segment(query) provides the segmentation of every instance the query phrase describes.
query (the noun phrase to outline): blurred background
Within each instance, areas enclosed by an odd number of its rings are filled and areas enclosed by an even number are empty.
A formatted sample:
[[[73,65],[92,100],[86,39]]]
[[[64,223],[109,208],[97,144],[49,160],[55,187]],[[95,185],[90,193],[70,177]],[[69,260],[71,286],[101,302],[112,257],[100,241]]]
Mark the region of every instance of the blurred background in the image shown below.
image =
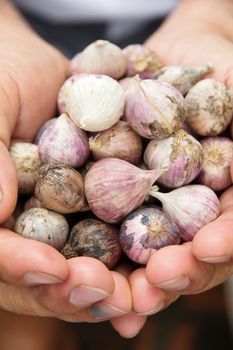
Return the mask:
[[[16,315],[1,310],[0,321],[0,350],[100,350],[104,349],[119,350],[223,350],[233,350],[233,339],[230,328],[228,309],[228,298],[225,297],[230,291],[225,285],[221,285],[199,295],[189,296],[183,296],[165,310],[149,318],[146,324],[140,333],[134,339],[123,339],[114,331],[109,322],[97,324],[72,324],[53,319]]]

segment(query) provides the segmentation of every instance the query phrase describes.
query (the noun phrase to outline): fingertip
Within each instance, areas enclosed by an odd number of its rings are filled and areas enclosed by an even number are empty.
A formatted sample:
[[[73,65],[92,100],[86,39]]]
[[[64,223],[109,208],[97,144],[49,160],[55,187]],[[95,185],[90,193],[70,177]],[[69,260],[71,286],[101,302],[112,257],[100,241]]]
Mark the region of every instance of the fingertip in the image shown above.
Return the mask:
[[[134,338],[142,329],[146,323],[147,317],[142,315],[136,315],[135,313],[131,312],[131,313],[119,317],[112,320],[111,319],[111,324],[121,337],[128,339]]]
[[[0,222],[2,222],[8,218],[12,213],[16,205],[18,188],[17,183],[18,183],[16,169],[14,164],[6,147],[2,141],[0,141],[0,163],[2,168],[0,172]]]

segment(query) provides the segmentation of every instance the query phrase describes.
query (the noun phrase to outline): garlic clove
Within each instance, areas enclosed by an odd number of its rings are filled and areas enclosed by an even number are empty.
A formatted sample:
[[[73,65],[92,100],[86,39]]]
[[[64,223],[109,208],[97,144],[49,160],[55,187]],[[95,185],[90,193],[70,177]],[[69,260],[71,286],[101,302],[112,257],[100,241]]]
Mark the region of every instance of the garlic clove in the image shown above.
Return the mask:
[[[38,149],[40,157],[43,163],[58,163],[68,165],[75,168],[79,167],[85,163],[88,158],[90,153],[87,135],[86,135],[84,131],[77,127],[67,115],[63,113],[56,120],[52,125],[48,126],[40,138],[38,145]]]
[[[169,137],[159,140],[151,140],[147,146],[144,155],[144,160],[149,169],[155,169],[160,167],[166,159],[167,164],[169,164],[167,168],[157,181],[158,183],[170,188],[176,188],[188,184],[194,180],[200,172],[202,167],[203,157],[202,146],[195,138],[183,130],[179,130]]]
[[[133,78],[134,82],[128,91],[126,100],[125,119],[136,132],[145,138],[152,139],[158,139],[165,138],[181,128],[185,115],[186,109],[185,111],[184,99],[180,92],[170,85],[166,83],[160,83],[155,80],[149,79],[145,80],[141,80],[137,77]]]
[[[116,158],[105,158],[95,163],[89,170],[86,175],[84,184],[86,197],[90,208],[95,215],[102,220],[109,223],[115,223],[120,221],[130,212],[142,204],[152,185],[162,173],[163,169],[153,170],[142,170],[127,162]]]
[[[110,269],[114,267],[119,260],[122,252],[121,247],[119,241],[119,232],[118,228],[112,225],[104,223],[99,220],[93,219],[84,219],[73,226],[67,243],[63,249],[62,253],[67,259],[80,256],[86,256],[95,258],[99,260],[103,263]]]
[[[41,202],[46,208],[56,211],[60,213],[72,213],[77,212],[83,207],[84,203],[84,197],[83,180],[81,175],[76,170],[71,167],[61,164],[46,164],[41,167],[39,173],[39,178],[36,184],[35,191],[35,195]]]
[[[47,244],[53,247],[58,250],[61,250],[64,246],[68,238],[69,228],[68,224],[64,216],[58,213],[48,210],[44,208],[31,208],[20,215],[17,219],[15,223],[14,231],[19,234],[25,238],[37,240]]]
[[[197,183],[205,185],[211,188],[212,190],[217,191],[223,190],[232,184],[230,172],[230,167],[233,155],[233,142],[227,137],[214,136],[212,137],[207,137],[200,141],[202,146],[204,158],[202,168],[200,173],[196,180]]]
[[[137,164],[141,158],[142,154],[142,140],[140,136],[131,128],[127,122],[122,121],[118,121],[115,125],[108,129],[97,134],[96,136],[89,139],[89,143],[92,154],[95,160],[99,160],[105,158],[118,158],[130,162],[128,163]]]
[[[154,207],[141,207],[141,208],[129,214],[124,220],[120,229],[120,244],[126,255],[133,261],[142,264],[146,264],[151,255],[160,248],[170,245],[179,244],[180,242],[180,236],[178,227],[171,220],[168,215],[161,210]]]
[[[162,67],[162,64],[158,56],[155,52],[151,50],[147,47],[140,44],[131,44],[123,49],[123,53],[127,59],[128,64],[127,71],[127,76],[135,76],[137,73],[141,79],[148,79],[152,78],[154,74],[158,71],[158,69]]]
[[[184,95],[190,90],[193,85],[194,85],[200,80],[207,74],[213,71],[213,67],[209,64],[205,66],[196,66],[192,67],[184,66],[169,66],[161,68],[153,77],[160,82],[164,82],[168,83],[172,85]]]
[[[185,102],[187,110],[187,115],[186,122],[198,135],[205,136],[214,136],[220,134],[226,129],[232,118],[233,112],[233,89],[226,87],[223,83],[213,79],[203,79],[193,86],[185,97]]]
[[[96,132],[108,129],[116,123],[120,118],[124,110],[125,100],[124,91],[117,81],[105,75],[94,75],[90,74],[82,77],[81,79],[76,79],[72,84],[68,84],[65,89],[61,88],[61,95],[64,91],[64,95],[59,98],[64,100],[65,111],[77,126],[86,131]]]
[[[16,141],[12,141],[10,145],[9,152],[12,159],[16,167],[17,174],[18,180],[18,192],[22,194],[29,194],[33,193],[39,174],[39,170],[42,165],[39,155],[38,150],[38,146],[27,142]]]
[[[86,47],[82,52],[77,54],[71,61],[71,74],[73,75],[78,73],[82,73],[101,74],[107,75],[115,79],[120,79],[126,73],[127,65],[127,61],[120,48],[116,45],[108,41],[104,40],[97,40]]]
[[[157,192],[157,188],[152,188],[150,195],[158,199],[162,203],[163,209],[170,217],[173,222],[178,226],[182,238],[186,241],[191,241],[197,232],[201,228],[218,217],[220,213],[220,206],[218,198],[213,190],[203,185],[187,185],[166,193]]]

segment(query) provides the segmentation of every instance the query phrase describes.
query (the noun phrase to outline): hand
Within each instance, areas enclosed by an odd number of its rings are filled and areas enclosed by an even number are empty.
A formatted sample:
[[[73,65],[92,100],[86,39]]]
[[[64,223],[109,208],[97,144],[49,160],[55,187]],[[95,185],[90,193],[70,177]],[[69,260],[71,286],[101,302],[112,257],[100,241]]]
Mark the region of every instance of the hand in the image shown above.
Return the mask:
[[[144,317],[144,322],[147,315],[153,314],[161,310],[177,299],[179,295],[200,293],[213,287],[225,281],[233,272],[233,237],[232,233],[233,221],[233,187],[224,192],[221,198],[222,213],[218,219],[202,228],[196,235],[193,241],[177,246],[165,247],[153,254],[146,267],[135,270],[129,276],[133,299],[133,311],[141,316],[133,314],[134,326],[131,336],[136,335],[143,325],[140,317]],[[198,65],[210,63],[214,66],[213,77],[233,87],[233,2],[228,0],[219,1],[213,0],[184,0],[158,30],[147,40],[146,45],[156,51],[166,65]],[[130,322],[129,316],[124,316],[125,321],[122,327],[117,319],[111,320],[121,334],[130,336]],[[233,178],[233,164],[232,166],[232,180]]]
[[[102,263],[95,259],[82,257],[67,261],[60,253],[53,248],[43,243],[23,238],[11,231],[2,227],[0,233],[0,307],[11,312],[41,316],[51,316],[74,322],[97,322],[127,313],[131,310],[131,295],[129,285],[125,277],[117,272],[110,272]],[[31,142],[35,134],[43,122],[54,115],[58,90],[66,78],[68,69],[68,61],[64,56],[32,32],[7,2],[2,1],[0,5],[0,49],[1,53],[0,64],[1,79],[0,86],[0,160],[1,164],[0,179],[1,198],[0,205],[0,223],[8,218],[14,209],[17,198],[17,178],[15,168],[7,149],[12,138]],[[7,23],[7,15],[12,20]]]

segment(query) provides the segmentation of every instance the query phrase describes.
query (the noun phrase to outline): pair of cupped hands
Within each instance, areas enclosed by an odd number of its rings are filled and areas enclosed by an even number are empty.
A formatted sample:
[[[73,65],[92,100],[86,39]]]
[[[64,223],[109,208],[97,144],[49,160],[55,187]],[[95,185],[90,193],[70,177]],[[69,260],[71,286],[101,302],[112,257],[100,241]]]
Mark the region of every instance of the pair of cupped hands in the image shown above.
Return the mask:
[[[152,255],[146,267],[141,267],[135,270],[125,265],[119,266],[111,272],[98,260],[86,257],[79,257],[67,260],[57,251],[48,245],[33,240],[25,239],[5,228],[0,228],[0,307],[16,313],[58,318],[69,322],[97,322],[109,320],[122,337],[134,337],[143,326],[147,317],[167,307],[181,295],[195,294],[205,291],[225,281],[233,272],[233,185],[221,195],[221,215],[213,222],[205,226],[197,233],[192,242],[162,248]],[[67,76],[69,62],[64,56],[25,27],[14,34],[4,33],[0,34],[0,165],[0,222],[4,222],[11,214],[15,206],[17,198],[17,178],[15,169],[8,152],[8,147],[12,138],[31,142],[40,126],[49,118],[54,116],[58,91]],[[233,87],[233,5],[226,1],[222,8],[220,2],[215,1],[215,9],[207,8],[201,11],[197,4],[201,2],[184,1],[166,21],[160,29],[147,40],[146,44],[157,52],[166,65],[186,64],[191,65],[211,63],[214,68],[213,77]],[[233,179],[233,164],[231,173]]]

